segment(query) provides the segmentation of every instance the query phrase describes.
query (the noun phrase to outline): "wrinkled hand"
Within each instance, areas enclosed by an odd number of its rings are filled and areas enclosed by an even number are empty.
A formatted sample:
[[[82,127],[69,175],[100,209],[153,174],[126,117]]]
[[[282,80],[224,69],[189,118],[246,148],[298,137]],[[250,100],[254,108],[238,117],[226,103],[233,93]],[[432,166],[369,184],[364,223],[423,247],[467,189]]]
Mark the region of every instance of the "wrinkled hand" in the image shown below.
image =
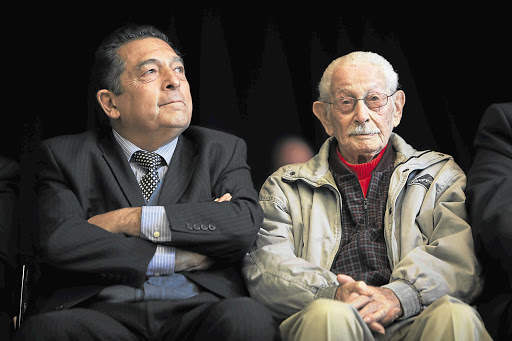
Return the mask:
[[[96,225],[112,233],[125,233],[125,234],[138,237],[140,234],[142,207],[130,207],[116,210],[94,216],[88,219],[88,223]]]
[[[394,293],[390,289],[377,287],[373,287],[375,290],[372,296],[372,301],[359,311],[364,320],[372,330],[384,334],[384,327],[390,324],[403,314],[399,300]]]
[[[340,274],[336,277],[340,285],[336,292],[335,299],[351,304],[356,308],[370,329],[381,334],[385,333],[385,326],[389,325],[402,314],[400,302],[396,296],[390,289],[370,286],[361,281],[356,281],[349,276]]]

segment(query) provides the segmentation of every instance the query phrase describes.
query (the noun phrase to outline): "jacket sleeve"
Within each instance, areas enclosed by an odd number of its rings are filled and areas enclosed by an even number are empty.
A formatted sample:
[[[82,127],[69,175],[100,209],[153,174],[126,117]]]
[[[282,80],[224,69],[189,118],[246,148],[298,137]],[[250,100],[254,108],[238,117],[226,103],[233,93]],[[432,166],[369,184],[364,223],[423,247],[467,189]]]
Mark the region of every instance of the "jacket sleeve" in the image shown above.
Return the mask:
[[[34,224],[38,227],[37,244],[43,263],[68,275],[63,276],[81,283],[104,284],[122,283],[136,287],[141,287],[145,279],[148,264],[156,250],[156,245],[146,240],[117,233],[111,233],[87,222],[86,214],[88,209],[83,206],[79,198],[83,190],[77,187],[88,188],[88,184],[80,187],[78,183],[86,183],[76,166],[75,162],[85,161],[80,159],[69,162],[69,153],[64,152],[72,150],[72,143],[43,143],[40,150],[35,153],[36,163],[28,166],[35,170],[34,183],[37,220]],[[91,157],[85,153],[79,157]]]
[[[468,174],[467,204],[474,235],[476,252],[485,264],[488,275],[492,275],[495,279],[502,278],[504,271],[508,276],[508,283],[488,283],[494,287],[501,287],[510,289],[512,285],[512,258],[509,253],[512,248],[512,225],[511,221],[512,213],[512,103],[491,105],[486,112],[480,124],[474,143],[476,154],[472,167]]]
[[[170,245],[212,257],[225,263],[240,262],[253,244],[263,219],[263,213],[258,203],[257,195],[252,182],[250,169],[246,162],[247,151],[245,141],[236,137],[235,142],[218,140],[211,142],[220,144],[211,148],[217,150],[213,160],[206,162],[206,157],[200,155],[198,163],[204,163],[196,167],[198,173],[194,174],[192,182],[188,187],[203,188],[211,195],[204,200],[186,201],[165,205],[166,210],[172,232],[172,239]],[[213,200],[229,192],[232,196],[232,200],[219,203]],[[205,182],[208,177],[210,183]]]
[[[480,275],[480,267],[475,257],[471,229],[467,221],[467,215],[465,207],[465,196],[466,176],[451,158],[446,162],[441,162],[423,171],[433,175],[433,181],[428,190],[418,185],[409,185],[403,198],[400,212],[396,212],[395,216],[400,215],[400,232],[397,238],[400,244],[400,257],[392,270],[390,284],[384,286],[394,291],[401,302],[405,318],[416,315],[424,308],[445,295],[453,296],[469,303],[481,292],[482,286]],[[426,195],[419,193],[426,191]]]
[[[336,276],[327,269],[312,263],[299,256],[301,252],[302,236],[302,216],[297,210],[300,205],[294,205],[294,212],[291,213],[287,198],[281,186],[285,187],[289,190],[293,190],[293,186],[281,182],[279,176],[274,175],[269,178],[263,186],[260,193],[260,203],[264,212],[264,221],[253,249],[245,258],[243,265],[243,272],[251,296],[263,303],[279,318],[285,318],[304,308],[311,301],[317,298],[333,298],[337,285]]]

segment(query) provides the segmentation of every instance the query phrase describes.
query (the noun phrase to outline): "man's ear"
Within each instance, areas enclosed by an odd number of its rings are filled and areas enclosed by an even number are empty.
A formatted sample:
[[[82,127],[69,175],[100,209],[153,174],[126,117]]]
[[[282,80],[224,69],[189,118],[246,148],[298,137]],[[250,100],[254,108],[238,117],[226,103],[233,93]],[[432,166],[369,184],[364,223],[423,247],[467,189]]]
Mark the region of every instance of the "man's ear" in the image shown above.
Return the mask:
[[[333,129],[329,115],[328,107],[326,107],[330,104],[324,102],[316,101],[313,104],[313,112],[315,115],[321,122],[326,132],[330,137],[334,134]]]
[[[111,119],[118,119],[120,115],[119,111],[115,105],[114,102],[114,96],[111,91],[104,89],[102,89],[97,92],[96,97],[99,104],[107,116]]]
[[[393,127],[397,127],[401,121],[403,110],[405,103],[405,94],[402,90],[398,90],[395,95],[394,103],[395,107],[395,112],[393,118]]]

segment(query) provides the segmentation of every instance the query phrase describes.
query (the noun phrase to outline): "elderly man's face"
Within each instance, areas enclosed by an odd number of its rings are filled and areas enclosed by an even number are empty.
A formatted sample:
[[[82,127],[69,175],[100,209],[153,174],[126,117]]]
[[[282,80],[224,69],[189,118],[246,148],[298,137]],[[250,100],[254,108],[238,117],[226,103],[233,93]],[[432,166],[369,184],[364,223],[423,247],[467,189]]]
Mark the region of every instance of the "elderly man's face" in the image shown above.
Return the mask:
[[[180,134],[190,123],[192,111],[192,102],[189,85],[185,75],[183,61],[167,43],[157,38],[142,38],[127,43],[119,49],[118,53],[125,63],[125,69],[121,76],[122,94],[118,95],[108,92],[111,102],[111,107],[106,110],[107,114],[111,119],[112,126],[122,135],[140,147],[157,148],[164,142],[168,142]]]
[[[388,142],[393,128],[399,124],[405,102],[405,94],[399,90],[393,97],[389,99],[386,105],[377,109],[370,110],[363,101],[358,101],[351,112],[343,113],[335,110],[332,105],[321,102],[315,102],[313,110],[322,123],[327,133],[336,137],[340,153],[350,163],[356,164],[368,162],[385,147]],[[383,74],[379,68],[370,64],[362,64],[360,65],[343,65],[334,72],[331,82],[331,101],[344,97],[363,98],[370,93],[378,92],[389,95]]]

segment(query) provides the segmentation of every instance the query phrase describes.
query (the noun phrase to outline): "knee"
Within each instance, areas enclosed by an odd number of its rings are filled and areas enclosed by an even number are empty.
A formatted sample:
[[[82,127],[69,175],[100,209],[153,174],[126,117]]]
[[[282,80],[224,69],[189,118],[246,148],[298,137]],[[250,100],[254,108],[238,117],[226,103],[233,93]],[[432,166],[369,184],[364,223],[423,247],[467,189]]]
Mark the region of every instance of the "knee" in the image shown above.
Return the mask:
[[[279,329],[269,310],[260,303],[248,297],[239,297],[241,298],[226,299],[219,302],[212,306],[209,310],[206,317],[202,323],[200,335],[206,333],[207,339],[238,340],[272,340],[278,337]]]
[[[483,322],[477,311],[469,305],[456,298],[446,295],[434,302],[431,317],[436,324],[440,326],[445,326],[456,334],[466,333],[468,334],[460,339],[470,340],[469,335],[480,335],[477,339],[484,339],[488,336]]]
[[[433,307],[437,312],[436,316],[440,319],[449,319],[451,318],[459,320],[459,321],[466,320],[470,321],[475,319],[480,320],[478,313],[472,307],[458,299],[448,295],[445,295],[433,303]]]
[[[336,316],[336,319],[343,318],[347,319],[351,319],[356,316],[357,312],[352,306],[343,302],[338,301],[330,299],[319,299],[313,301],[307,305],[304,309],[303,314],[312,316],[312,317],[325,319],[331,316]]]
[[[343,335],[348,339],[363,339],[364,332],[363,321],[356,309],[349,304],[331,299],[319,299],[311,302],[301,311],[293,315],[284,321],[280,327],[284,340],[302,340],[327,339],[329,335]]]
[[[67,324],[62,324],[60,315],[53,313],[45,313],[47,314],[35,315],[24,321],[19,330],[15,334],[13,340],[55,340],[61,337]]]
[[[477,311],[467,304],[456,298],[447,295],[442,297],[433,303],[421,314],[419,318],[426,322],[422,329],[425,330],[436,330],[442,337],[439,339],[444,339],[451,336],[455,339],[466,340],[490,340],[490,337],[486,330],[484,325]]]
[[[257,301],[248,297],[239,297],[241,298],[225,299],[211,307],[210,314],[223,316],[226,321],[237,321],[239,320],[244,321],[249,320],[264,321],[266,322],[273,319],[269,310]]]

